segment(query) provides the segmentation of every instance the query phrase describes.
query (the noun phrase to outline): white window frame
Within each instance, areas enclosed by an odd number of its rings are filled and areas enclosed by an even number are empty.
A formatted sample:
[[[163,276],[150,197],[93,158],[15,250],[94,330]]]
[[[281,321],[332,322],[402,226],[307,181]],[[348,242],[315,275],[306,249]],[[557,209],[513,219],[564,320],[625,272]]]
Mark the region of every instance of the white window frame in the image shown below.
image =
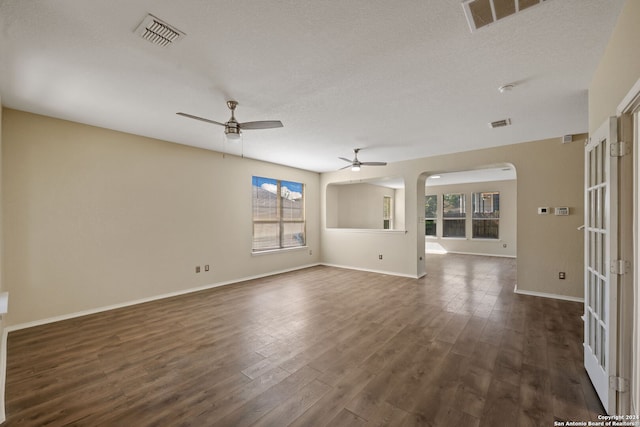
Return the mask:
[[[429,194],[425,195],[425,236],[428,238],[437,238],[438,236],[438,211],[439,213],[438,207],[439,209],[438,195],[436,194]],[[428,197],[434,197],[436,202],[435,215],[434,217],[427,217],[426,206],[426,202]],[[430,234],[426,234],[426,222],[428,221],[433,221],[435,226],[435,234],[431,235]]]
[[[383,229],[389,230],[393,230],[393,197],[385,195],[383,198]],[[386,226],[386,221],[388,221],[388,226]]]
[[[442,193],[442,238],[447,239],[467,239],[467,221],[466,198],[466,193],[462,192],[458,192],[454,193]],[[445,208],[445,197],[450,195],[459,195],[461,200],[460,207],[462,216],[458,217],[447,217],[444,210]],[[446,221],[462,221],[464,224],[464,236],[445,236],[446,226],[445,228]]]
[[[501,203],[499,191],[478,191],[471,193],[472,206],[471,223],[471,238],[474,240],[500,240],[500,207]],[[486,194],[498,194],[498,205],[499,205],[497,217],[486,217],[488,218],[481,217],[477,218],[475,217],[477,209],[475,205],[476,199],[476,193],[481,195]],[[485,237],[487,236],[476,237],[474,234],[474,223],[477,221],[497,221],[498,225],[498,235],[495,237]],[[492,206],[493,204],[493,198],[492,200]]]
[[[276,196],[276,215],[269,219],[255,218],[255,204],[257,199],[254,195],[254,190],[252,189],[252,253],[256,254],[274,251],[288,250],[301,247],[306,247],[306,224],[305,201],[305,184],[298,182],[258,176],[252,176],[252,186],[255,187],[256,180],[261,181],[275,182],[276,187],[275,192],[269,191]],[[302,217],[293,219],[284,217],[283,212],[284,211],[283,194],[284,190],[282,184],[284,182],[299,185],[301,196],[298,200],[301,202]],[[278,247],[274,246],[262,248],[256,248],[256,224],[277,224],[279,229],[278,236]],[[286,224],[302,224],[302,235],[298,244],[289,244],[285,243],[286,235],[284,231]]]

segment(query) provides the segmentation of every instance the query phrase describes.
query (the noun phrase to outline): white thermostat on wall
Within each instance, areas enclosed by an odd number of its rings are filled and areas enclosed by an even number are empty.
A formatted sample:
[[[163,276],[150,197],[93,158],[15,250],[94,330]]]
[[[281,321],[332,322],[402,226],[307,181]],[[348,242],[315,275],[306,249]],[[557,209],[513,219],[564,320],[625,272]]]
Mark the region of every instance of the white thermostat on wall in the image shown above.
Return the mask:
[[[549,207],[538,207],[538,214],[541,215],[545,215],[549,214]]]
[[[554,210],[555,215],[560,216],[565,216],[569,215],[569,208],[567,207],[556,207]]]

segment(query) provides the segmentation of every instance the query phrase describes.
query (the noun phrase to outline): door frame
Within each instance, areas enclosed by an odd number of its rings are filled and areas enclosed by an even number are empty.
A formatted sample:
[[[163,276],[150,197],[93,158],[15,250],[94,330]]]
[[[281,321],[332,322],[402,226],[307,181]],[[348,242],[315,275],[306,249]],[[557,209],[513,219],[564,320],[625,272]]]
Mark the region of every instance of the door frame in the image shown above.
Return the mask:
[[[640,224],[638,217],[640,210],[640,157],[639,153],[640,141],[640,78],[620,103],[616,112],[619,119],[620,140],[628,143],[632,147],[633,155],[627,160],[623,162],[623,174],[621,180],[625,194],[621,201],[626,206],[621,206],[621,213],[627,215],[620,218],[628,234],[633,235],[633,239],[627,239],[620,248],[623,258],[629,260],[633,266],[629,274],[621,276],[620,281],[621,298],[620,303],[620,335],[618,336],[619,376],[630,379],[630,383],[625,392],[619,394],[618,414],[640,414],[640,289],[638,285],[640,258],[639,246],[640,242]]]

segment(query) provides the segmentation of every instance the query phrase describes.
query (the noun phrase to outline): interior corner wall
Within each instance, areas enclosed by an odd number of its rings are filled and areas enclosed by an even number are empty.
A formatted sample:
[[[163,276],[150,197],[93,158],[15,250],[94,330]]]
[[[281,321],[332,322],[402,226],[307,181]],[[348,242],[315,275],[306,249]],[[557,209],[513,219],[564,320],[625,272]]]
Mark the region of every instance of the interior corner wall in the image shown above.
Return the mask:
[[[3,153],[2,166],[4,229],[4,286],[11,294],[11,308],[6,325],[14,326],[191,290],[313,265],[319,263],[319,174],[296,169],[85,125],[4,108],[2,132]],[[252,216],[251,179],[253,174],[305,183],[307,248],[257,255],[252,254]],[[195,274],[195,266],[211,265],[210,271]]]
[[[512,180],[446,185],[427,185],[425,189],[425,195],[438,195],[437,237],[426,237],[427,247],[434,246],[447,252],[496,256],[515,257],[517,245],[517,180]],[[487,239],[471,239],[472,200],[470,195],[474,192],[490,192],[499,191],[500,198],[499,238],[495,240]],[[442,238],[442,194],[461,193],[465,194],[466,200],[467,222],[466,238]]]
[[[640,56],[637,51],[640,44],[640,0],[627,0],[621,12],[604,54],[596,69],[589,88],[589,130],[591,134],[605,121],[607,117],[616,115],[616,110],[619,104],[640,77]]]

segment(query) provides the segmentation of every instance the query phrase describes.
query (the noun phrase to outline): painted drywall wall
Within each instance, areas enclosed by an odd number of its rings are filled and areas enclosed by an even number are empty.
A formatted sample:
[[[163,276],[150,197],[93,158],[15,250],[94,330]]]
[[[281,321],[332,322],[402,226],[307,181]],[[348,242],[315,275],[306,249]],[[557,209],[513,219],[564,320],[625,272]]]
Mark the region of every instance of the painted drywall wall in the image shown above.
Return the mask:
[[[424,197],[426,176],[431,174],[511,164],[517,169],[517,285],[519,290],[581,298],[583,294],[583,233],[576,229],[583,223],[583,145],[586,135],[575,135],[573,143],[561,144],[561,137],[493,148],[393,163],[381,168],[361,169],[359,179],[378,179],[389,176],[402,176],[405,184],[405,233],[382,235],[371,232],[352,233],[326,227],[324,213],[321,217],[322,260],[327,263],[414,277],[425,275],[424,252]],[[347,182],[354,179],[354,172],[346,170],[321,174],[321,204],[323,213],[326,206],[325,194],[327,186],[332,183]],[[570,208],[570,215],[565,217],[537,215],[537,206],[565,206]],[[560,280],[557,276],[560,271],[566,272],[566,280]],[[389,254],[380,260],[379,253]]]
[[[638,47],[640,43],[640,0],[628,0],[625,4],[603,55],[594,74],[589,90],[589,126],[590,132],[594,132],[605,121],[607,117],[616,115],[618,106],[640,78],[640,58]],[[622,347],[631,349],[620,353],[620,359],[630,358],[631,368],[631,391],[630,396],[631,408],[630,413],[640,414],[640,313],[640,292],[638,292],[638,277],[636,276],[632,287],[635,291],[633,309],[632,343],[630,347],[627,339],[622,341]],[[638,164],[637,159],[639,147],[635,143],[633,150],[636,157],[635,174],[635,187],[636,203],[640,198],[640,187],[638,177]],[[636,208],[634,214],[636,223],[638,212]],[[630,137],[624,137],[627,141],[631,141]],[[638,259],[637,252],[634,257]],[[621,374],[626,377],[626,372]]]
[[[589,130],[591,134],[605,121],[607,117],[616,115],[616,108],[632,87],[640,77],[640,56],[639,52],[640,40],[640,0],[628,0],[624,6],[621,12],[604,54],[594,74],[589,90]]]
[[[426,237],[427,247],[435,247],[446,252],[516,257],[517,231],[517,201],[516,180],[510,180],[450,185],[426,185],[425,194],[430,195],[437,195],[438,204],[437,237]],[[471,193],[476,192],[486,192],[489,191],[500,191],[500,208],[499,239],[495,240],[479,239],[472,239],[471,220],[472,216]],[[467,221],[466,238],[442,238],[442,195],[449,193],[462,193],[466,195],[466,207]]]
[[[5,409],[5,402],[4,398],[5,394],[6,374],[6,350],[5,322],[6,316],[0,316],[0,423],[4,422],[6,418]],[[3,248],[4,238],[3,240],[2,201],[2,190],[3,186],[2,177],[2,101],[0,96],[0,292],[4,292],[4,287]]]
[[[382,211],[383,205],[383,197],[387,196],[393,199],[394,193],[393,189],[362,183],[364,184],[351,184],[338,186],[338,227],[345,228],[383,229]]]
[[[405,193],[404,188],[395,189],[394,208],[394,215],[393,228],[396,230],[405,230]]]
[[[21,324],[180,291],[314,264],[319,261],[319,174],[166,142],[8,109],[4,109],[2,136],[4,153],[2,161],[5,286],[11,293],[12,305],[7,321],[9,325]],[[251,175],[296,181],[306,184],[307,248],[257,255],[251,253],[252,231]],[[195,266],[211,265],[210,272],[195,273]]]
[[[399,199],[395,189],[367,183],[351,183],[349,184],[332,186],[329,190],[335,197],[329,200],[334,200],[335,205],[328,203],[327,207],[328,217],[331,213],[336,215],[336,221],[329,221],[335,223],[335,227],[342,228],[375,229],[383,229],[383,200],[385,196],[391,197],[394,217],[393,225],[393,229],[397,229],[395,220],[395,216],[399,212],[395,209],[395,205],[400,204],[404,205],[404,199]],[[403,196],[402,192],[399,196]]]

